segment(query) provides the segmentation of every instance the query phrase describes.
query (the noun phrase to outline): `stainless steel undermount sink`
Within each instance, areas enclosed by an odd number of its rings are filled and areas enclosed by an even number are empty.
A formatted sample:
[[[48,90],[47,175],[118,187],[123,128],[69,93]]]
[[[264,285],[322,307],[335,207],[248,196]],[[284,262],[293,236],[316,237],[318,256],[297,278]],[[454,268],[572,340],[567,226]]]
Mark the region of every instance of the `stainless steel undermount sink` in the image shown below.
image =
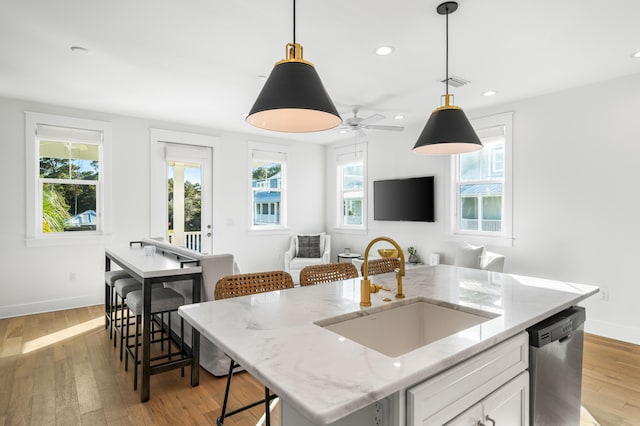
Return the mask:
[[[391,357],[396,357],[436,341],[467,329],[499,316],[494,313],[471,309],[462,306],[447,304],[436,304],[420,298],[399,303],[394,306],[386,306],[379,310],[365,310],[346,316],[341,316],[320,321],[315,324],[369,348]]]

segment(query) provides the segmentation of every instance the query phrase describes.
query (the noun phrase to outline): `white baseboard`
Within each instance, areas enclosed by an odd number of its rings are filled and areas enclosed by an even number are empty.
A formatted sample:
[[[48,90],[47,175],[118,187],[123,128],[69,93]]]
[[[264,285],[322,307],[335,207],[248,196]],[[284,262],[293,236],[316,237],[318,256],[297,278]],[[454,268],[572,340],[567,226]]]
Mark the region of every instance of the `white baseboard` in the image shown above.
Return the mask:
[[[93,295],[83,295],[78,297],[48,300],[39,302],[4,306],[0,306],[0,318],[7,318],[55,311],[75,308],[95,305],[104,303],[104,297]]]
[[[605,337],[630,343],[640,345],[640,328],[620,325],[603,321],[588,319],[585,324],[585,331],[589,333],[599,335]]]

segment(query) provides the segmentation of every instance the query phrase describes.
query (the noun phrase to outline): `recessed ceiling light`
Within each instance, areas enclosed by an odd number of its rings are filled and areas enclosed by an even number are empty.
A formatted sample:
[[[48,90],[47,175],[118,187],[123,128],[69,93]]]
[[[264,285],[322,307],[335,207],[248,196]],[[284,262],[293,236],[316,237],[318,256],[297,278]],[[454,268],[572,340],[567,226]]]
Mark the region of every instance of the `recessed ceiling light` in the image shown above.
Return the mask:
[[[339,133],[344,134],[348,133],[348,129],[343,129],[339,130]]]
[[[399,120],[401,120],[405,118],[405,116],[403,115],[396,115],[395,114],[394,119]]]
[[[634,58],[640,58],[640,51],[638,51],[636,52],[631,56]]]
[[[498,92],[495,90],[490,90],[482,93],[483,96],[488,97],[496,95]]]
[[[387,46],[382,46],[378,47],[375,51],[376,54],[380,56],[384,56],[389,55],[394,52],[394,50],[393,46],[391,46],[385,45]]]
[[[72,52],[77,53],[87,53],[90,51],[86,48],[81,46],[71,46],[70,49]]]

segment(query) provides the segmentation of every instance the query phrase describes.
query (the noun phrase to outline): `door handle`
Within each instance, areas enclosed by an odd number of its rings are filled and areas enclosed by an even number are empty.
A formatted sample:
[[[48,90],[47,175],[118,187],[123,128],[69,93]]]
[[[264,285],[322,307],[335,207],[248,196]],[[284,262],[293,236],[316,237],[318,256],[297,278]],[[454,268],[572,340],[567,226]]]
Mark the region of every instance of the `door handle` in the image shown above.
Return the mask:
[[[485,421],[491,422],[492,426],[495,426],[496,424],[495,420],[494,420],[488,415],[486,415],[485,419],[487,420]]]

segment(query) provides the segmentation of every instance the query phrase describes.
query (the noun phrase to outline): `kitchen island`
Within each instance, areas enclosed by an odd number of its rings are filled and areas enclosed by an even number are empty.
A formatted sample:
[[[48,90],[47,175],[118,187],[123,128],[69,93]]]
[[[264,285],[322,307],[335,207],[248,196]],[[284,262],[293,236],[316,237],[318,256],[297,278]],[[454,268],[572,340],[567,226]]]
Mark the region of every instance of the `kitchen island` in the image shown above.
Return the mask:
[[[301,425],[303,421],[313,425],[340,424],[373,424],[361,419],[371,419],[370,408],[385,410],[382,424],[404,424],[408,419],[407,413],[406,390],[446,372],[454,367],[513,339],[519,339],[528,327],[575,304],[597,292],[597,287],[444,265],[419,267],[407,271],[404,281],[405,299],[398,300],[393,297],[396,283],[394,273],[372,276],[372,282],[391,288],[371,295],[372,307],[360,308],[360,278],[334,283],[297,288],[181,307],[179,313],[206,337],[221,348],[260,381],[281,397],[283,404],[283,424]],[[396,356],[390,356],[327,329],[325,325],[394,308],[400,304],[412,304],[418,300],[488,318],[483,322]],[[402,327],[391,329],[379,324],[379,340],[385,340],[404,333]],[[426,324],[425,328],[440,329],[444,323]]]

